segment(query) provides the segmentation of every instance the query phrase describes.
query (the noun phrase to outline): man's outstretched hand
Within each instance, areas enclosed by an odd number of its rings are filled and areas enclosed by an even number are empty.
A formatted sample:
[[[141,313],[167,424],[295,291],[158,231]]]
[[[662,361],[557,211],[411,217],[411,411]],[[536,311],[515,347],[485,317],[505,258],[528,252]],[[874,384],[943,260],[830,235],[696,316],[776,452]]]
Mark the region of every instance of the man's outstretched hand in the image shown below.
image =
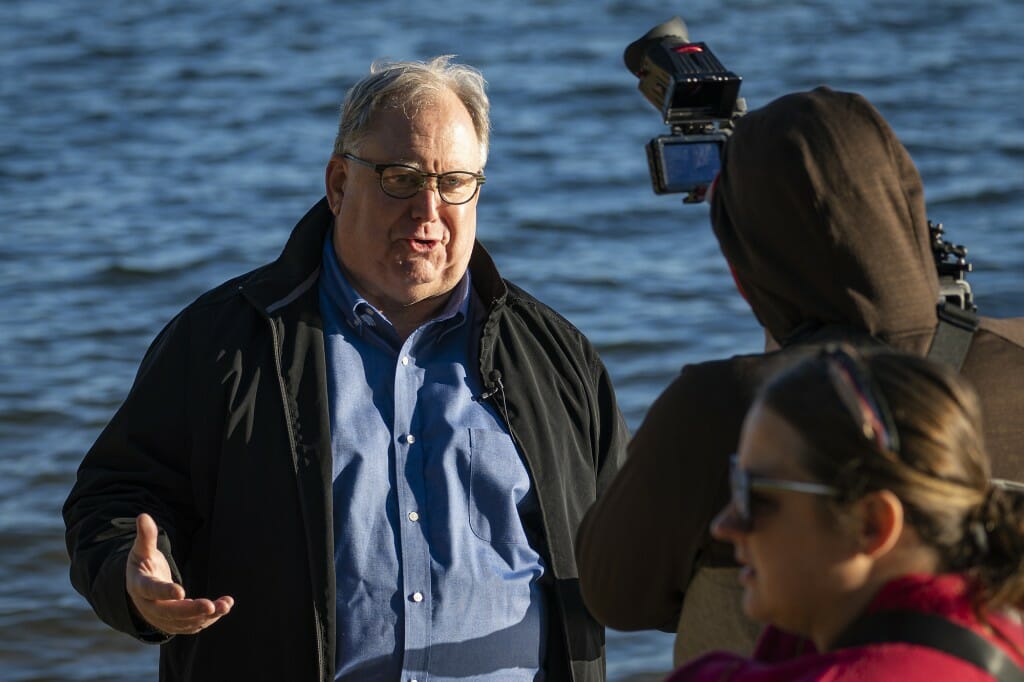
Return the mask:
[[[158,527],[150,515],[143,513],[136,518],[137,535],[128,557],[126,572],[126,590],[139,615],[150,625],[167,634],[194,634],[213,624],[230,611],[235,600],[228,595],[214,599],[187,599],[184,588],[173,581],[170,568],[165,556],[157,547]]]

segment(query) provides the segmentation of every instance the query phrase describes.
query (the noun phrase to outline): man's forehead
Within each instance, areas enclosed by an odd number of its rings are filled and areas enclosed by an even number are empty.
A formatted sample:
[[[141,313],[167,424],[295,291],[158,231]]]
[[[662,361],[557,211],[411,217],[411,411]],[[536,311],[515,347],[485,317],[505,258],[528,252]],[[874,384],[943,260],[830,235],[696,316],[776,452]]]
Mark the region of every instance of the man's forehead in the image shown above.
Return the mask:
[[[482,149],[473,121],[464,105],[456,99],[453,103],[420,104],[415,112],[408,112],[400,108],[381,109],[372,117],[361,146],[362,153],[369,155],[380,155],[388,157],[372,159],[379,162],[408,163],[415,166],[421,163],[441,163],[474,170],[480,163]]]

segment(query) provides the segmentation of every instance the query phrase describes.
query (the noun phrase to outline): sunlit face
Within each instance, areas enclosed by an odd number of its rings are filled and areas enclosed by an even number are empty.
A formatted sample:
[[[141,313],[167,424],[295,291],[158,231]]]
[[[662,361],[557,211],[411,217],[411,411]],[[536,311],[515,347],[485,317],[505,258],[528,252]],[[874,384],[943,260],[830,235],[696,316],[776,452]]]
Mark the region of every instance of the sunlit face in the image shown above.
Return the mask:
[[[808,636],[829,604],[835,604],[850,587],[850,560],[856,552],[856,541],[837,524],[829,521],[822,497],[793,491],[753,490],[751,494],[752,528],[744,532],[731,504],[717,516],[712,525],[713,536],[734,543],[735,557],[741,565],[740,581],[744,588],[743,610],[754,620],[773,624],[788,631]],[[793,427],[770,409],[757,403],[745,419],[739,446],[739,467],[757,476],[796,481],[813,481],[799,464],[798,454],[807,448],[805,441]]]
[[[328,195],[335,218],[333,238],[337,257],[355,287],[370,303],[387,312],[420,304],[430,305],[452,290],[467,269],[476,234],[476,210],[479,193],[465,205],[443,204],[431,180],[425,188],[409,199],[396,199],[385,194],[380,187],[378,174],[371,168],[344,159],[332,158],[327,171]],[[455,94],[447,91],[410,118],[400,110],[386,110],[376,114],[370,129],[355,155],[373,163],[403,163],[433,174],[459,170],[481,172],[481,147],[468,111]]]

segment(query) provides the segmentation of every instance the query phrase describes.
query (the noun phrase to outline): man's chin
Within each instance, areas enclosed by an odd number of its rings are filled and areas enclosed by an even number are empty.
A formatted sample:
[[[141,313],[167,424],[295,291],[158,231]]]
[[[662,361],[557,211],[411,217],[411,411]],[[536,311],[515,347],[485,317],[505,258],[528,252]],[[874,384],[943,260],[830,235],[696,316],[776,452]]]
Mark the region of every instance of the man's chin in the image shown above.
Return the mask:
[[[411,271],[407,269],[401,282],[396,284],[393,290],[397,300],[409,305],[444,296],[453,290],[461,277],[447,279],[444,272],[439,272],[437,268],[428,268],[418,268]]]
[[[407,285],[399,290],[394,291],[392,301],[400,307],[407,308],[422,304],[439,303],[454,289],[454,284],[448,286],[438,282],[426,282]]]

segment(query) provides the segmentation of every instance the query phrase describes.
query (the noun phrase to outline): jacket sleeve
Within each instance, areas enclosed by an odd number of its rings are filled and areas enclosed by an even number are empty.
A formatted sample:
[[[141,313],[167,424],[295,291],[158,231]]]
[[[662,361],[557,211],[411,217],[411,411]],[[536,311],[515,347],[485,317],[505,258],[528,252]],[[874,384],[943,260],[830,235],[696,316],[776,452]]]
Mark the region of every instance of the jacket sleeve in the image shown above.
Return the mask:
[[[67,547],[71,561],[71,581],[103,621],[116,629],[146,641],[164,641],[166,636],[145,628],[145,623],[133,616],[125,586],[126,559],[135,537],[135,517],[144,511],[154,517],[159,529],[158,548],[166,555],[176,581],[182,582],[174,556],[182,561],[185,543],[180,540],[194,520],[188,468],[189,441],[187,388],[189,339],[188,320],[183,312],[164,329],[147,352],[128,396],[87,454],[79,468],[76,482],[63,508]]]
[[[598,447],[597,458],[597,495],[599,499],[607,490],[625,462],[629,437],[628,428],[619,408],[610,376],[603,364],[598,360],[597,404],[600,415],[596,421],[600,430],[595,441]]]
[[[700,554],[709,544],[708,525],[727,500],[727,455],[738,432],[738,424],[721,425],[707,422],[726,419],[705,408],[708,399],[685,372],[657,399],[630,444],[625,465],[584,518],[577,537],[577,559],[584,602],[596,618],[607,626],[622,630],[657,629],[675,632],[683,597]]]

